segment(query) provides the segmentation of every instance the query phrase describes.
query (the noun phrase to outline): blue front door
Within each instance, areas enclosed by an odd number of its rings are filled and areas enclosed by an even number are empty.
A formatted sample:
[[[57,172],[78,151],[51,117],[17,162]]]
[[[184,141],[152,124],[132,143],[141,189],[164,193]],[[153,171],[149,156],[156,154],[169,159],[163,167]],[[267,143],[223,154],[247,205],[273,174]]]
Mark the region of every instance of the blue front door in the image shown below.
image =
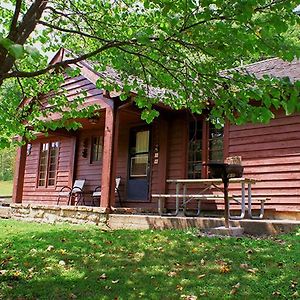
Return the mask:
[[[139,128],[137,129],[132,129],[130,133],[129,152],[129,169],[127,191],[127,201],[148,201],[149,183],[149,177],[150,155],[150,133],[149,129],[145,128]]]

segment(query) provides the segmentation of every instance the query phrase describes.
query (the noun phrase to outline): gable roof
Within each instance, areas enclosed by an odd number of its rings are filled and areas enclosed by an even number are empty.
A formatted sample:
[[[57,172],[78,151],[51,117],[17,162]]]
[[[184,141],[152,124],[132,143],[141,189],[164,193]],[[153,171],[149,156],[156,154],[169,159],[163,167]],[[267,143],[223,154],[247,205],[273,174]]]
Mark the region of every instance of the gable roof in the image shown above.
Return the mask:
[[[88,97],[87,98],[100,100],[105,105],[112,106],[112,100],[106,99],[106,92],[103,90],[96,87],[96,83],[99,78],[103,78],[111,83],[116,84],[122,89],[124,84],[118,71],[108,66],[105,71],[99,72],[95,71],[95,63],[84,61],[80,61],[73,66],[75,67],[79,67],[82,74],[74,78],[65,78],[68,80],[61,86],[65,88],[67,87],[68,97],[73,98],[77,93],[88,92]],[[291,82],[300,81],[300,60],[295,59],[291,63],[278,58],[271,58],[243,66],[231,70],[240,71],[255,75],[257,78],[261,78],[265,75],[273,76],[279,78],[288,77]],[[164,89],[146,85],[141,79],[137,79],[142,88],[147,89],[147,96],[151,98],[160,98],[161,100],[171,93],[176,94],[174,92]],[[49,64],[54,64],[65,59],[69,59],[75,57],[68,49],[61,48],[53,57]],[[109,94],[111,98],[119,96],[122,93],[114,91]],[[23,99],[20,106],[25,105],[31,100],[29,99]],[[84,84],[78,84],[80,80],[87,82]],[[219,74],[225,74],[229,71],[223,71]],[[87,81],[91,83],[93,86],[89,85]]]
[[[288,77],[292,83],[293,82],[300,80],[300,60],[296,59],[290,62],[285,61],[279,58],[273,58],[261,61],[247,65],[241,68],[242,70],[248,72],[246,73],[254,74],[257,78],[261,78],[265,75],[273,76],[274,77],[281,78]]]
[[[242,70],[247,73],[255,75],[259,79],[266,75],[267,75],[279,78],[283,78],[288,77],[291,82],[300,81],[300,60],[295,59],[291,62],[285,61],[279,58],[271,58],[246,65],[242,67],[235,68],[234,70]],[[121,88],[125,85],[124,84],[118,71],[111,67],[107,67],[106,70],[99,72],[95,71],[96,63],[89,61],[82,61],[77,64],[77,66],[81,66],[82,71],[82,75],[95,84],[96,84],[97,79],[102,78],[113,84],[115,84]],[[147,91],[147,96],[150,98],[159,98],[162,100],[167,97],[170,93],[176,95],[176,92],[161,88],[151,86],[144,83],[141,79],[131,76],[132,80],[137,80],[138,84]],[[68,50],[66,49],[61,49],[61,61],[66,56],[70,58],[75,56]],[[111,97],[116,97],[122,93],[114,91],[109,93]],[[131,92],[135,94],[135,91]]]
[[[103,71],[96,71],[97,63],[90,61],[84,60],[77,63],[75,65],[81,69],[81,74],[89,80],[96,85],[97,79],[101,78],[111,84],[115,84],[122,89],[124,83],[119,72],[112,67],[108,67]],[[129,81],[136,81],[140,87],[146,90],[148,98],[162,98],[166,97],[166,95],[174,92],[166,89],[152,86],[144,83],[143,80],[133,76],[129,76]],[[71,51],[62,48],[59,51],[50,62],[50,64],[54,64],[58,61],[62,61],[64,59],[77,57]],[[120,96],[121,92],[114,91],[109,93],[110,97],[115,97]],[[135,93],[134,89],[131,93]]]

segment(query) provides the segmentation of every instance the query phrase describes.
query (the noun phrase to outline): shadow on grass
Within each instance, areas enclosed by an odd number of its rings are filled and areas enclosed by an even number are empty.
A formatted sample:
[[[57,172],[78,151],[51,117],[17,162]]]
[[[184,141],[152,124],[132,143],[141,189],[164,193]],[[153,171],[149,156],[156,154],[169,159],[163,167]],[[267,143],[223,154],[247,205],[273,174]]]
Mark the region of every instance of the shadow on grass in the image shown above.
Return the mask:
[[[56,226],[32,224],[28,230],[23,229],[17,234],[8,235],[4,238],[0,238],[0,246],[3,250],[0,256],[0,299],[185,299],[189,294],[208,299],[245,298],[268,299],[275,295],[290,298],[297,290],[296,280],[300,277],[299,270],[300,265],[299,254],[299,236],[294,235],[283,239],[272,240],[201,238],[197,237],[193,232],[173,231],[116,231],[104,232],[95,227],[67,226]],[[11,232],[17,231],[20,226],[27,227],[27,223],[7,221],[3,224],[10,224]],[[239,286],[236,292],[232,292],[233,288],[239,282]],[[1,221],[0,230],[4,229]]]

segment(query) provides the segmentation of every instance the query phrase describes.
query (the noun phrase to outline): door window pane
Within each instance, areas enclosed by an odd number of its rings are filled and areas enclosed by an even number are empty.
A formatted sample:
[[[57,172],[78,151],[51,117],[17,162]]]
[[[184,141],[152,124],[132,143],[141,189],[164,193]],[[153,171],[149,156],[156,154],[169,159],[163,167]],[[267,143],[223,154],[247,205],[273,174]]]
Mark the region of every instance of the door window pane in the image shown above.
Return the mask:
[[[148,162],[148,154],[138,154],[133,157],[131,157],[131,164],[130,168],[131,172],[130,171],[130,176],[133,177],[147,176]]]
[[[149,148],[149,131],[140,131],[136,133],[136,153],[148,152]]]
[[[130,177],[144,177],[148,176],[149,153],[150,137],[150,131],[148,130],[141,130],[139,131],[133,131],[131,132],[130,143]]]

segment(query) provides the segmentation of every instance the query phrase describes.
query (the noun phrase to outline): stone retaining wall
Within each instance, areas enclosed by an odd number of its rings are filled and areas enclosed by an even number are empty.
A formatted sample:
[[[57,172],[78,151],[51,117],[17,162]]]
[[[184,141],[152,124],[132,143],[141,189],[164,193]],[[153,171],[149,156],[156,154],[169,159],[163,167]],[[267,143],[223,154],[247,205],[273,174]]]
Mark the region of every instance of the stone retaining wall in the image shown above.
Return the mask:
[[[66,222],[76,224],[93,224],[105,229],[185,229],[193,227],[201,229],[213,228],[224,225],[224,218],[216,218],[202,217],[198,218],[186,217],[161,217],[157,215],[145,214],[147,215],[139,214],[126,214],[109,214],[105,208],[97,207],[43,205],[23,204],[13,204],[9,207],[0,207],[0,218],[10,218],[20,220],[31,221],[45,223],[57,223]],[[244,228],[244,232],[249,234],[264,235],[274,235],[280,233],[288,232],[294,230],[300,226],[300,221],[292,220],[252,220],[246,219],[239,221],[231,221],[232,226]]]
[[[107,227],[107,220],[108,216],[107,212],[105,208],[97,207],[66,206],[48,205],[17,204],[13,203],[10,207],[10,217],[14,219],[47,223],[57,223],[66,222],[76,224],[93,224],[97,225],[101,227]]]

